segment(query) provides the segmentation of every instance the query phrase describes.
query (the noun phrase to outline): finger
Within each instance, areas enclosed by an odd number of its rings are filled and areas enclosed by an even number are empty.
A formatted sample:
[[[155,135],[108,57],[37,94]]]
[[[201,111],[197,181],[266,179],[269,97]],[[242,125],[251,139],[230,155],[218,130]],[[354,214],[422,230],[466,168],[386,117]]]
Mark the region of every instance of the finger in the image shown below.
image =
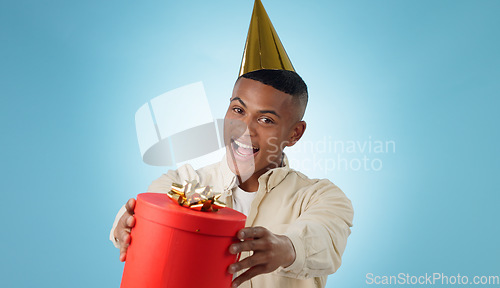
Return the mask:
[[[131,229],[129,226],[123,226],[125,227],[120,227],[119,231],[120,235],[120,237],[119,239],[121,243],[128,243],[130,241],[130,237]]]
[[[119,240],[124,240],[122,239],[124,236],[124,232],[129,233],[131,232],[131,227],[132,229],[135,225],[135,217],[131,215],[127,212],[125,212],[125,214],[120,218],[114,231],[114,237]]]
[[[248,270],[244,273],[235,279],[234,280],[231,287],[234,288],[238,287],[240,285],[244,282],[260,274],[266,273],[267,272],[265,266],[261,265],[257,266],[256,266]]]
[[[120,217],[120,218],[113,232],[115,239],[121,240],[123,232],[123,228],[124,229],[128,226],[127,223],[128,218],[132,216],[126,212]]]
[[[241,270],[266,264],[268,261],[267,257],[262,253],[257,253],[240,261],[236,263],[231,264],[228,268],[228,273],[233,274]]]
[[[132,215],[134,214],[134,212],[136,201],[134,198],[130,198],[125,205],[125,207],[128,213]]]
[[[127,248],[129,244],[131,239],[130,234],[131,233],[125,232],[122,235],[122,236],[120,240],[120,247],[125,247],[125,249]]]
[[[229,251],[232,254],[237,254],[243,251],[258,251],[267,250],[269,247],[267,239],[262,239],[250,240],[246,240],[242,242],[238,243],[235,243],[230,246]]]
[[[133,216],[129,216],[126,221],[126,229],[127,227],[129,231],[128,231],[130,234],[130,228],[133,228],[135,225],[135,217]]]
[[[121,262],[125,261],[126,257],[127,250],[129,246],[130,240],[130,236],[127,232],[125,236],[125,237],[122,238],[122,241],[120,241],[120,260]]]
[[[237,237],[241,240],[253,238],[260,238],[265,236],[270,233],[269,232],[266,228],[258,226],[259,227],[247,227],[242,229],[238,231]]]

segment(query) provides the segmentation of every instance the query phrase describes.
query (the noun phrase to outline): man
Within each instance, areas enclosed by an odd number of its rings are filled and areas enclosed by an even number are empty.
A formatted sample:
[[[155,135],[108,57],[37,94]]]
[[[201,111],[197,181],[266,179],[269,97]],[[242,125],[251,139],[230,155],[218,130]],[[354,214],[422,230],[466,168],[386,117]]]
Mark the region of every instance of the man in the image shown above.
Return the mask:
[[[233,287],[325,287],[327,275],[335,272],[341,264],[341,259],[352,224],[353,212],[351,203],[341,190],[328,180],[310,179],[301,173],[290,168],[283,150],[299,141],[305,131],[306,123],[302,120],[308,99],[307,86],[294,70],[282,46],[278,50],[280,67],[260,67],[246,71],[249,43],[254,20],[253,16],[240,77],[236,81],[224,122],[224,138],[226,146],[226,155],[221,162],[196,170],[187,164],[174,171],[170,170],[152,183],[147,192],[167,193],[173,182],[181,183],[185,180],[197,180],[202,185],[211,185],[215,191],[224,191],[221,200],[233,208],[247,215],[246,228],[239,231],[237,237],[243,241],[228,247],[230,254],[241,254],[241,261],[228,266],[228,272],[237,275],[233,282]],[[130,239],[130,231],[135,223],[134,212],[135,200],[131,198],[118,214],[111,232],[111,239],[120,250],[120,260],[124,262]],[[261,3],[257,0],[254,9],[262,25],[263,8]],[[270,32],[275,33],[270,22],[263,23],[271,26]],[[271,54],[259,52],[259,57]],[[277,44],[282,45],[276,34]]]

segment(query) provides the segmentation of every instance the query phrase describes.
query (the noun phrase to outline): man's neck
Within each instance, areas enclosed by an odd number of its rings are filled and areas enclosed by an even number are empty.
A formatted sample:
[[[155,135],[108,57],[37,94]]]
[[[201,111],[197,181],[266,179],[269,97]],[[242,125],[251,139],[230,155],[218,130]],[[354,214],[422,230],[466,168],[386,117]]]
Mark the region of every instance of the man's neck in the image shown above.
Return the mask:
[[[283,167],[282,166],[283,163],[280,163],[280,166],[272,167],[268,167],[259,171],[256,172],[245,181],[243,183],[240,176],[237,176],[238,181],[239,185],[238,186],[243,190],[249,192],[255,192],[257,191],[259,187],[259,183],[258,179],[269,170],[279,167]]]
[[[258,179],[260,176],[260,174],[258,177],[254,178],[255,176],[255,174],[245,181],[246,182],[241,183],[241,180],[239,176],[238,175],[238,180],[240,184],[238,186],[243,190],[249,192],[255,192],[258,190],[259,186]]]
[[[270,167],[269,166],[261,170],[254,173],[247,179],[243,182],[240,176],[236,175],[238,183],[238,186],[243,190],[249,192],[254,192],[258,191],[259,185],[259,181],[257,180],[261,177],[260,176],[264,174],[268,171],[275,168],[284,166],[284,154],[282,154],[281,159],[279,165],[274,165]]]

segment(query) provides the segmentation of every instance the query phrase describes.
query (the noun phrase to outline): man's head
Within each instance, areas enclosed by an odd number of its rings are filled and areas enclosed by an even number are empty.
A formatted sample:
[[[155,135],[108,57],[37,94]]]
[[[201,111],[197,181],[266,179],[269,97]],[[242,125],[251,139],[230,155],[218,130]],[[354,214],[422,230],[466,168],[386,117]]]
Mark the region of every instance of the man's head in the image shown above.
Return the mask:
[[[226,149],[231,170],[241,177],[243,182],[250,177],[258,177],[268,170],[281,165],[283,148],[287,146],[293,146],[303,135],[306,125],[302,119],[307,103],[307,86],[297,73],[284,70],[258,70],[241,75],[235,84],[229,106],[225,118],[224,130]]]
[[[238,78],[237,83],[242,78],[254,80],[266,85],[268,85],[280,91],[292,96],[298,109],[298,111],[299,120],[302,120],[308,101],[308,96],[307,85],[297,73],[292,71],[284,70],[261,69],[261,70],[252,71],[242,75]]]

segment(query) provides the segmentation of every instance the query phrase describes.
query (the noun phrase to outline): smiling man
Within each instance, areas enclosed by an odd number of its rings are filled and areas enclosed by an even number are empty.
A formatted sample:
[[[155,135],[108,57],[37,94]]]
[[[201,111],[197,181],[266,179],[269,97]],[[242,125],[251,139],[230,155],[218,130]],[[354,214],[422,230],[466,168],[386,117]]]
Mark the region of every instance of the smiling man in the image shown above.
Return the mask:
[[[196,170],[189,165],[185,165],[164,174],[150,185],[148,192],[167,193],[173,183],[181,183],[185,180],[197,180],[202,186],[209,185],[216,191],[223,191],[221,198],[230,207],[247,215],[246,228],[239,231],[237,237],[242,241],[228,247],[230,253],[235,254],[241,253],[240,261],[229,266],[228,272],[235,275],[232,287],[283,288],[313,288],[325,287],[328,274],[334,273],[340,265],[352,224],[353,212],[351,202],[339,188],[327,179],[310,179],[303,174],[290,168],[284,152],[285,148],[294,145],[302,136],[306,128],[303,118],[308,98],[307,86],[294,69],[261,3],[256,0],[240,74],[235,84],[224,122],[224,138],[227,153],[221,162]],[[130,239],[130,230],[135,224],[134,212],[135,200],[131,198],[118,214],[109,237],[120,250],[120,260],[124,262]]]
[[[231,156],[229,163],[231,170],[237,174],[241,183],[240,188],[247,191],[257,191],[259,177],[270,169],[282,166],[284,156],[282,152],[284,147],[293,145],[302,137],[307,124],[302,120],[307,102],[307,86],[300,77],[294,71],[261,69],[244,74],[239,77],[235,85],[225,119],[224,131],[227,155]]]

